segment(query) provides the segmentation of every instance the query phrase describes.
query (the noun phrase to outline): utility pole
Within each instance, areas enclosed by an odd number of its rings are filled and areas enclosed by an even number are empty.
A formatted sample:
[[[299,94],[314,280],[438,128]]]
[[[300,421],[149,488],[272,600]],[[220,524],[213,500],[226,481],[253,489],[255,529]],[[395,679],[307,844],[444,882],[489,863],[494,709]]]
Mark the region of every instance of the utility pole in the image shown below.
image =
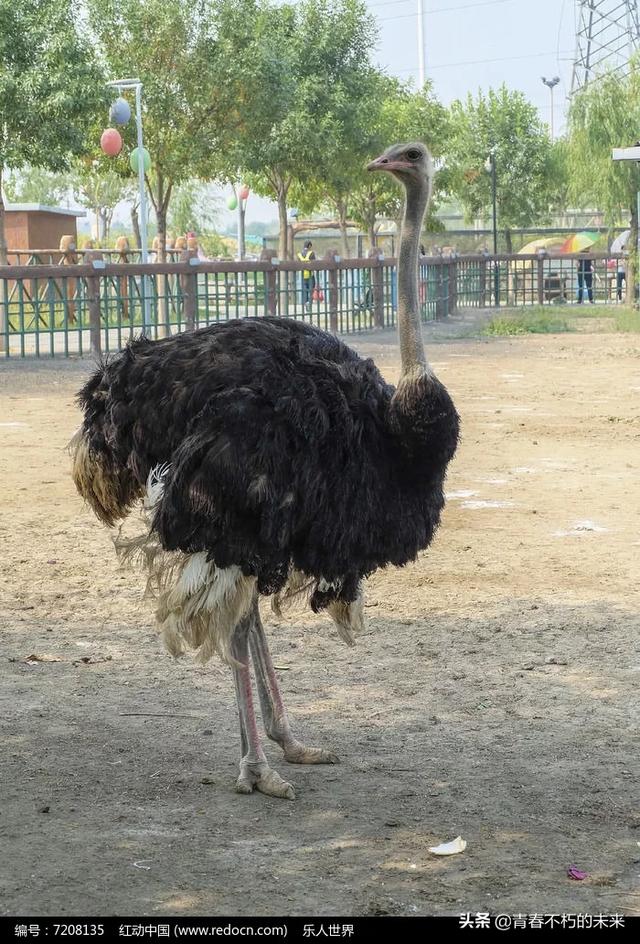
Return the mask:
[[[424,34],[424,0],[418,0],[418,29],[417,33],[418,37],[418,77],[420,89],[424,86],[426,80]]]
[[[551,141],[553,144],[554,138],[554,87],[559,84],[561,78],[557,76],[549,80],[542,76],[542,82],[550,89],[551,111],[550,129],[551,137]]]
[[[638,0],[575,0],[576,43],[571,84],[571,96],[600,76],[613,73],[627,75],[630,58],[640,45],[640,14]]]

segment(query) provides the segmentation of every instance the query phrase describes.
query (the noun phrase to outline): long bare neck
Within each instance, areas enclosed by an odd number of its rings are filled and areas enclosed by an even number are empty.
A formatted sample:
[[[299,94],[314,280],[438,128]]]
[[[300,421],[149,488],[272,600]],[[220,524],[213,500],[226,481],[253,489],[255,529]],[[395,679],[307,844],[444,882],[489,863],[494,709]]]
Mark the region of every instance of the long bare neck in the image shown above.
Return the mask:
[[[400,243],[398,266],[398,325],[400,345],[402,377],[413,373],[417,370],[421,372],[427,368],[427,361],[422,338],[420,308],[418,294],[418,258],[421,228],[430,196],[430,184],[426,179],[423,184],[411,183],[406,186],[406,196]]]

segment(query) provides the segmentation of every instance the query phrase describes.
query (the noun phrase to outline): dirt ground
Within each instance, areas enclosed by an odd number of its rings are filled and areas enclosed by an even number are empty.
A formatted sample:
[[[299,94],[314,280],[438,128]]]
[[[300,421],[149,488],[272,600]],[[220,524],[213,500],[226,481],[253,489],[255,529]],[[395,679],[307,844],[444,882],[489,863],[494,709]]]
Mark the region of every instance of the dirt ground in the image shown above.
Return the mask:
[[[219,663],[174,662],[160,647],[140,575],[119,573],[109,535],[74,494],[65,447],[79,421],[72,397],[91,365],[88,361],[0,364],[0,504],[2,702],[0,907],[5,914],[251,915],[448,914],[465,911],[640,913],[640,818],[637,743],[640,658],[638,647],[640,524],[640,336],[580,334],[483,341],[439,329],[427,333],[436,370],[452,391],[462,417],[464,437],[448,481],[449,504],[436,543],[414,565],[377,574],[367,586],[368,629],[354,651],[341,645],[328,620],[305,612],[267,621],[292,721],[307,742],[334,748],[343,760],[339,767],[290,767],[270,743],[267,754],[299,792],[295,803],[233,792],[239,744],[231,674]],[[396,380],[398,363],[393,333],[352,341]],[[466,853],[447,859],[433,857],[427,847],[461,834],[468,842]],[[590,873],[582,883],[566,877],[571,864]]]

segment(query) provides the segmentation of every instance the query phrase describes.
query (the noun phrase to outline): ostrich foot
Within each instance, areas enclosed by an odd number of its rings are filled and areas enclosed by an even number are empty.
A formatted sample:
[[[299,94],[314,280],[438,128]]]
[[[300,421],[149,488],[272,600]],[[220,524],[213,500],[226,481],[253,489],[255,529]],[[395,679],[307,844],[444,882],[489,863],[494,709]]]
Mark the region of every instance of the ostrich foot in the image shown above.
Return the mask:
[[[322,764],[339,764],[339,758],[334,752],[319,748],[312,748],[307,746],[293,738],[280,743],[284,753],[284,757],[287,762],[293,764],[305,764],[309,765]]]
[[[295,791],[293,786],[281,778],[279,774],[269,766],[266,761],[259,761],[253,762],[244,757],[240,764],[240,775],[236,783],[236,792],[244,794],[250,794],[256,789],[260,792],[267,795],[291,800],[295,800]]]

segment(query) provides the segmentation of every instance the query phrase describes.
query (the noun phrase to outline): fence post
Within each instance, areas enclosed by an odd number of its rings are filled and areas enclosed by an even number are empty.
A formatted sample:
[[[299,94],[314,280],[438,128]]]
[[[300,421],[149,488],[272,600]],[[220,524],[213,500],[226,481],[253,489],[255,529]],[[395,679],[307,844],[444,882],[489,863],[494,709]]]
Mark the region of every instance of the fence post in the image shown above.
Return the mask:
[[[180,282],[183,299],[183,309],[185,325],[187,331],[193,331],[196,327],[198,311],[198,266],[200,261],[197,255],[197,250],[186,250],[181,253],[180,261],[186,263],[189,267],[189,271],[180,275]]]
[[[338,280],[338,274],[337,263],[339,263],[341,258],[335,250],[328,249],[323,260],[333,266],[327,270],[328,278],[328,292],[327,307],[329,315],[329,330],[335,334],[338,330],[338,311],[339,303]]]
[[[90,349],[92,356],[99,358],[102,352],[101,337],[100,296],[100,277],[99,272],[106,267],[101,252],[92,252],[85,258],[91,265],[95,273],[87,278],[89,323],[90,333]]]
[[[457,310],[457,283],[458,269],[457,256],[453,255],[448,263],[449,279],[448,304],[447,315],[450,316],[454,314]]]
[[[436,289],[435,312],[436,320],[440,320],[444,317],[443,312],[446,311],[446,300],[444,290],[444,259],[441,255],[435,263],[436,279]]]
[[[544,253],[539,252],[537,262],[537,294],[538,304],[543,305],[544,303]]]
[[[123,317],[127,320],[129,315],[128,292],[128,276],[120,276],[118,280],[118,288],[120,299],[120,304]],[[121,236],[116,239],[115,248],[118,253],[118,264],[129,264],[129,259],[130,247],[128,238],[125,236]]]
[[[59,249],[61,256],[59,263],[62,266],[76,265],[78,262],[78,255],[76,250],[75,237],[70,235],[60,237]],[[63,299],[66,298],[67,304],[67,315],[68,323],[72,324],[76,324],[75,309],[75,305],[73,299],[75,292],[75,279],[68,278],[66,281],[66,292],[61,292]]]
[[[479,283],[479,307],[483,308],[487,307],[487,261],[488,253],[485,252],[480,262]]]
[[[373,307],[374,323],[375,327],[384,328],[384,306],[383,283],[383,272],[382,257],[378,248],[372,247],[368,253],[368,257],[371,261],[371,267],[370,271],[372,292],[373,292]]]
[[[277,272],[276,266],[277,253],[273,250],[265,248],[261,252],[259,259],[262,262],[269,262],[272,266],[264,274],[265,300],[265,307],[269,316],[278,316],[277,281]]]

